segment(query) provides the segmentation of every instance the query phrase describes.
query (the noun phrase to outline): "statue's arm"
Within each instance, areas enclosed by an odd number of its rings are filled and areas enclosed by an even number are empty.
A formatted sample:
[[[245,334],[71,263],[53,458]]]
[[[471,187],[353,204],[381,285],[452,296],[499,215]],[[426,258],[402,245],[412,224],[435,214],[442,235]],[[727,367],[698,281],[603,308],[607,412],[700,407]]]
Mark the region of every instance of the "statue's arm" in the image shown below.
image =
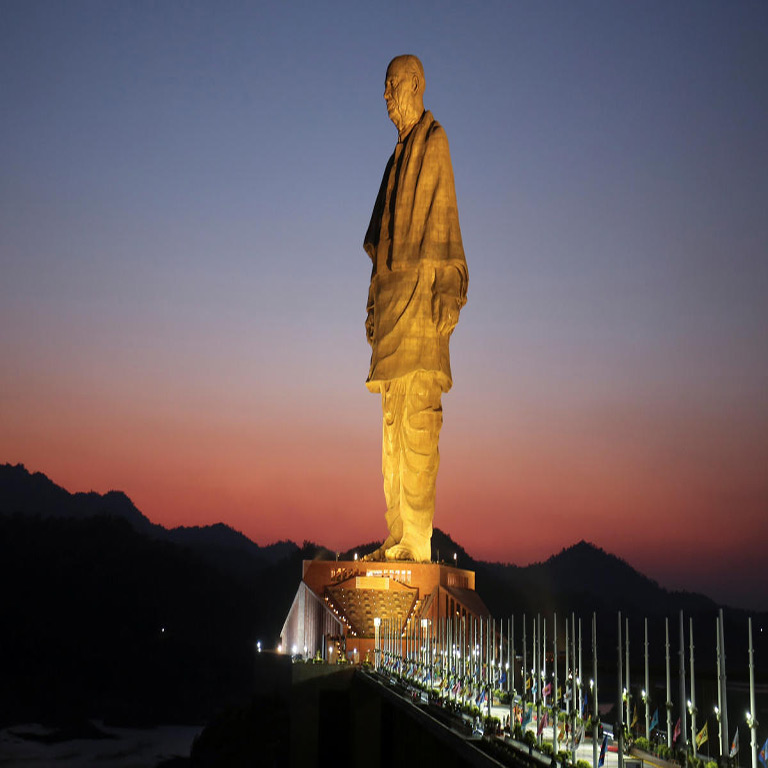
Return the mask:
[[[433,318],[438,332],[442,335],[450,335],[458,322],[460,310],[466,302],[466,276],[455,264],[444,267],[437,267],[433,289]]]

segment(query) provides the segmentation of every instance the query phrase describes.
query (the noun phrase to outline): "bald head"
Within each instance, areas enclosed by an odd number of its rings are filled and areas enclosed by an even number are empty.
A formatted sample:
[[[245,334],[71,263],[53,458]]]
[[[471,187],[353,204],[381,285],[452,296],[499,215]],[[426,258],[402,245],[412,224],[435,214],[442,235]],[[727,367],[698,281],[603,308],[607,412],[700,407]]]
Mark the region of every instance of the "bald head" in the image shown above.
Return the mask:
[[[420,118],[424,110],[423,101],[423,95],[425,88],[425,83],[423,66],[418,58],[413,55],[402,55],[394,58],[388,66],[386,75],[384,97],[387,104],[388,115],[397,128],[401,140],[405,137],[413,126]]]
[[[423,95],[425,88],[425,82],[424,69],[421,61],[417,56],[410,54],[406,54],[395,57],[388,66],[388,71],[394,66],[408,75],[418,77],[420,93]]]

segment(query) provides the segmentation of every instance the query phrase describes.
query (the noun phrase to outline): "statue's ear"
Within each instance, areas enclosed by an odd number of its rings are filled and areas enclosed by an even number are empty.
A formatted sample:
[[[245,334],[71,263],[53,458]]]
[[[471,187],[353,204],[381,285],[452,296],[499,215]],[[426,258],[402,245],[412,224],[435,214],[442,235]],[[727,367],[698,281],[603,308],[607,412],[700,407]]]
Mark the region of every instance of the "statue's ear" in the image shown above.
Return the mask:
[[[415,73],[412,77],[412,89],[414,93],[417,93],[419,89],[419,79],[418,77]]]

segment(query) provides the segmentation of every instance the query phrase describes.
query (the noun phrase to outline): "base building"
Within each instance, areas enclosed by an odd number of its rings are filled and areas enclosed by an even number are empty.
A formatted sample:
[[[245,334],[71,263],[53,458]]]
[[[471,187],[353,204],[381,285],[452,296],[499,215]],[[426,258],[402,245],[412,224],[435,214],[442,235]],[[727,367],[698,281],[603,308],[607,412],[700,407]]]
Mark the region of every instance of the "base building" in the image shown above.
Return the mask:
[[[465,648],[471,641],[471,632],[489,616],[489,611],[475,590],[475,572],[439,563],[339,561],[312,560],[303,562],[302,578],[281,632],[282,652],[320,658],[333,664],[342,656],[352,663],[377,662],[376,652],[388,650],[398,655],[405,655],[427,643],[434,648],[445,648],[458,639]]]

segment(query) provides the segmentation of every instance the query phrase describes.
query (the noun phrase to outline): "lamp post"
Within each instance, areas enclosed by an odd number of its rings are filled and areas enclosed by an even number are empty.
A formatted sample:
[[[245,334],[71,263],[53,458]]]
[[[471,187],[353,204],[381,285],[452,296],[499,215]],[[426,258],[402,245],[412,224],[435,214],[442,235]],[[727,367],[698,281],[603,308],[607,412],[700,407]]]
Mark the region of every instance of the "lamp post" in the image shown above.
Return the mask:
[[[692,750],[693,757],[697,758],[696,731],[696,716],[697,712],[695,694],[694,648],[693,635],[693,619],[689,616],[689,640],[690,685],[691,696],[689,702],[689,712],[691,716],[691,728]]]
[[[692,754],[695,759],[697,757],[696,736],[696,722],[695,717],[697,710],[691,699],[687,699],[687,710],[691,717],[691,731],[692,735],[691,740],[691,744]]]
[[[649,701],[649,671],[648,620],[646,616],[644,623],[644,635],[645,687],[642,695],[644,704],[645,724],[645,737],[650,743],[650,732]]]
[[[592,704],[594,716],[592,723],[593,727],[593,768],[597,768],[598,764],[598,749],[597,744],[599,736],[599,715],[598,700],[597,667],[597,634],[596,613],[593,611],[592,624],[592,639],[593,661],[593,678],[590,682],[590,691],[594,688],[592,697]]]
[[[645,688],[641,692],[641,699],[643,703],[645,712],[646,720],[646,739],[650,741],[649,732],[648,704],[648,694]]]
[[[380,637],[381,617],[375,617],[374,620],[375,633],[374,652],[374,669],[378,671],[380,664]]]
[[[722,735],[720,730],[721,726],[721,712],[719,707],[716,704],[713,709],[718,726],[718,731],[720,743],[720,752],[722,755]]]

